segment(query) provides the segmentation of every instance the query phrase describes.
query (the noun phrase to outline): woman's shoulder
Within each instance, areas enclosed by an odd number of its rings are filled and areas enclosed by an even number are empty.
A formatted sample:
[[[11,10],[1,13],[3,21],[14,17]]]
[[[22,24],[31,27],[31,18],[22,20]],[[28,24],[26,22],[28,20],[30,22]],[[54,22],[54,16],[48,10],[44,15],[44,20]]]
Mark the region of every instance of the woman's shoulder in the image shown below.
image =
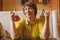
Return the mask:
[[[39,18],[36,18],[36,20],[39,20]]]
[[[39,24],[40,23],[45,21],[45,19],[41,18],[43,19],[36,18],[36,20]]]
[[[25,17],[24,19],[20,19],[17,23],[24,23],[27,19]]]
[[[20,19],[16,24],[16,28],[20,28],[19,27],[24,25],[26,19]]]
[[[37,17],[36,19],[36,23],[39,23],[39,19]]]

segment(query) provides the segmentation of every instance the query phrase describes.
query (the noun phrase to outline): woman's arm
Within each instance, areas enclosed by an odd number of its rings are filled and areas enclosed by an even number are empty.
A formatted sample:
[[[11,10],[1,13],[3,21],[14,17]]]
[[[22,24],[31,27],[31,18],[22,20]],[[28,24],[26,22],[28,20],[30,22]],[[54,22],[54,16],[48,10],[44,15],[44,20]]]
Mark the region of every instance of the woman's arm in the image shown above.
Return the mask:
[[[45,24],[43,31],[44,29],[43,34],[43,38],[45,39],[49,39],[50,34],[49,23],[49,17],[50,13],[46,13],[45,18],[46,22],[46,26]]]
[[[10,13],[11,17],[12,24],[13,26],[12,25],[13,29],[12,31],[14,31],[14,35],[10,35],[12,36],[12,39],[16,39],[19,38],[18,30],[16,29],[15,25],[15,21],[16,17],[15,19],[15,13],[13,12]]]
[[[45,35],[44,34],[46,40],[47,39],[48,39],[50,35],[49,23],[49,16],[47,16],[46,20],[46,24]]]

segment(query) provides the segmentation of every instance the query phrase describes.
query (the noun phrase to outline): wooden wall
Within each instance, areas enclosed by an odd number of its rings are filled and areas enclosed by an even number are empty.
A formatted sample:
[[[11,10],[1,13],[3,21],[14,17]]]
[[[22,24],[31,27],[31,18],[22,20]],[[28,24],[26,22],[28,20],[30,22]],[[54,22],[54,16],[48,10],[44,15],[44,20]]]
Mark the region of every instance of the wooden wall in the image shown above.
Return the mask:
[[[10,11],[14,10],[15,5],[15,1],[13,0],[3,0],[3,11]]]
[[[15,8],[20,11],[21,10],[22,10],[21,0],[3,0],[3,10],[13,10]],[[39,4],[37,2],[37,6],[38,10],[40,10],[44,8],[44,9],[48,9],[49,10],[54,9],[58,10],[59,8],[59,0],[53,0],[52,2],[47,5]],[[31,2],[33,0],[28,0]]]
[[[3,5],[3,0],[0,0],[0,11],[2,11]]]

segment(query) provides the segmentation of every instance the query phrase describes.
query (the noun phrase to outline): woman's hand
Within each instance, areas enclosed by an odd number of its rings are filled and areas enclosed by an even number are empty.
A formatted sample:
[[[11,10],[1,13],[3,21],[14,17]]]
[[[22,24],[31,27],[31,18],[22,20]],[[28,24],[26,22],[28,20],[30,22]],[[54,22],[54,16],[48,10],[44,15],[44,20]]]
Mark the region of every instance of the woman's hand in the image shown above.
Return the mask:
[[[50,15],[50,11],[46,11],[48,12],[45,12],[45,18],[49,18]]]
[[[12,21],[19,21],[20,19],[21,18],[17,15],[15,15],[15,12],[12,12],[10,13]]]

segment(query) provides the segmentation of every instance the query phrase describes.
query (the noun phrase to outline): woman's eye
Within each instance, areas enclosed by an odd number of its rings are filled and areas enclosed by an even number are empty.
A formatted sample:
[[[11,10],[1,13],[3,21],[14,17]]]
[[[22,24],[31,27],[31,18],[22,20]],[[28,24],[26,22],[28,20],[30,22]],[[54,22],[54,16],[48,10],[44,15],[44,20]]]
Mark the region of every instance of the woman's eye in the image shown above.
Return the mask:
[[[23,9],[26,10],[27,10],[27,8]]]
[[[24,10],[25,12],[30,11],[32,11],[32,8],[30,7],[25,7]]]

